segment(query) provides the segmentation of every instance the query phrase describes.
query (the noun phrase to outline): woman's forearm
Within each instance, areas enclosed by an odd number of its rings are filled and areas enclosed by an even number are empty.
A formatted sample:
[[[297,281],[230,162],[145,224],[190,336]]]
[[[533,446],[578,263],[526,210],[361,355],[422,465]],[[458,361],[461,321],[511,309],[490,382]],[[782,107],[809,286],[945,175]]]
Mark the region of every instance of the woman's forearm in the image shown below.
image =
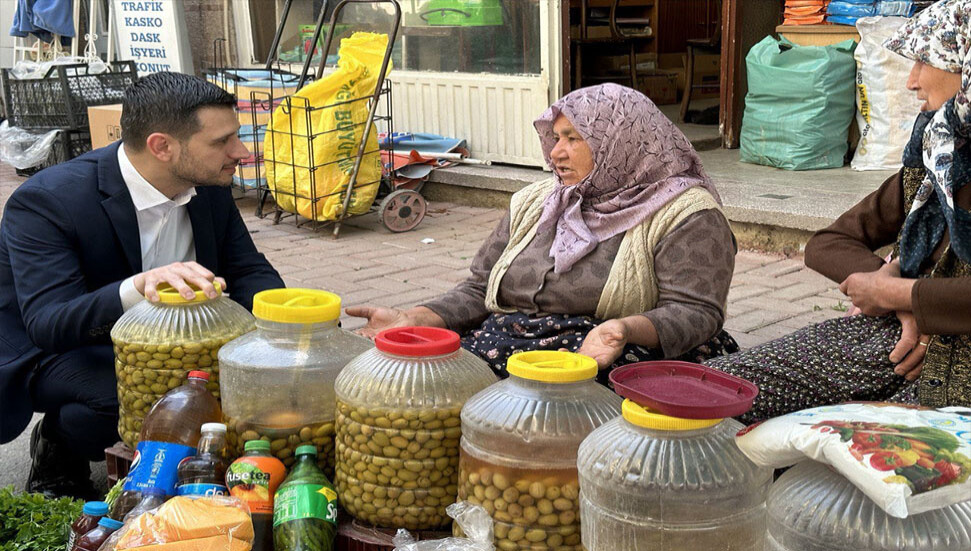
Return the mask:
[[[648,318],[642,315],[635,315],[618,319],[624,324],[628,343],[645,347],[646,348],[656,348],[660,346],[660,343],[657,331],[652,321]]]
[[[445,320],[440,316],[430,309],[424,306],[417,306],[405,311],[405,314],[414,321],[414,326],[438,327],[443,328],[447,327]]]

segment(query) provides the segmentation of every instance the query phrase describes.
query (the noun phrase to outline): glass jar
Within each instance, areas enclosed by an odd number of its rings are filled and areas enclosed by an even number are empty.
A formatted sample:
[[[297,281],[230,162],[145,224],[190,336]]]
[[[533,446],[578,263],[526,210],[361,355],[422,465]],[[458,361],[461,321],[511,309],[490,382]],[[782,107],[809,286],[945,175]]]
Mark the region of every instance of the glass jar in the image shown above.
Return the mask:
[[[459,335],[449,330],[425,327],[410,327],[385,330],[375,338],[376,347],[352,360],[338,377],[336,385],[337,405],[336,434],[337,462],[335,479],[342,506],[354,518],[374,526],[415,530],[439,528],[451,522],[444,509],[456,499],[461,426],[460,415],[462,407],[470,397],[498,380],[485,361],[460,348]]]
[[[373,347],[369,340],[341,329],[338,325],[342,299],[333,293],[308,289],[273,289],[254,295],[253,308],[257,329],[225,345],[219,352],[223,414],[228,427],[227,443],[231,458],[242,456],[246,441],[264,440],[270,443],[271,453],[289,467],[295,462],[296,447],[306,444],[316,444],[318,465],[330,478],[334,476],[334,432],[335,402],[334,385],[339,373],[350,360]]]
[[[696,420],[671,417],[654,412],[629,400],[624,400],[622,415],[593,432],[581,445],[578,459],[583,543],[587,551],[610,551],[621,549],[628,551],[702,549],[715,551],[763,548],[765,537],[765,497],[772,480],[772,469],[758,468],[736,446],[734,436],[744,426],[731,419]]]
[[[806,460],[789,469],[771,487],[768,497],[768,533],[766,550],[771,551],[878,551],[966,551],[971,549],[971,500],[901,519],[887,514],[843,476],[822,463]]]
[[[577,455],[580,444],[591,432],[620,413],[621,398],[596,382],[597,364],[592,358],[567,352],[536,351],[514,354],[507,362],[509,378],[488,388],[470,399],[462,411],[462,432],[459,499],[481,505],[493,516],[496,545],[501,550],[556,549],[581,550],[581,544],[578,496]]]
[[[219,376],[218,353],[221,346],[254,328],[254,317],[241,306],[222,294],[218,281],[215,285],[218,297],[210,300],[202,291],[196,290],[193,299],[185,299],[173,288],[165,284],[158,286],[159,303],[143,300],[122,315],[111,331],[111,336],[114,346],[118,396],[120,405],[118,431],[123,441],[132,449],[136,447],[144,417],[155,402],[167,392],[181,385],[190,371],[204,371],[210,374],[207,389],[219,398]]]

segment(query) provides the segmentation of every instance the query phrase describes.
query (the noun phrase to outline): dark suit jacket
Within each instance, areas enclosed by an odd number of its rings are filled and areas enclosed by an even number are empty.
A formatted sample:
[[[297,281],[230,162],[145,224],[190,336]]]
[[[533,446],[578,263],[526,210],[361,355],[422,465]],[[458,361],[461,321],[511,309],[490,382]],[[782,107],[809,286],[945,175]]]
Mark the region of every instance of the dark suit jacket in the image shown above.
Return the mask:
[[[135,209],[117,163],[119,142],[40,172],[20,186],[8,199],[0,227],[0,443],[9,441],[23,431],[33,411],[28,386],[29,377],[38,357],[44,353],[57,353],[92,344],[110,344],[109,332],[123,312],[119,292],[121,281],[142,271],[139,232]],[[226,279],[231,298],[250,311],[253,295],[261,290],[284,287],[284,282],[254,244],[227,187],[197,187],[197,194],[187,205],[193,231],[197,262]]]

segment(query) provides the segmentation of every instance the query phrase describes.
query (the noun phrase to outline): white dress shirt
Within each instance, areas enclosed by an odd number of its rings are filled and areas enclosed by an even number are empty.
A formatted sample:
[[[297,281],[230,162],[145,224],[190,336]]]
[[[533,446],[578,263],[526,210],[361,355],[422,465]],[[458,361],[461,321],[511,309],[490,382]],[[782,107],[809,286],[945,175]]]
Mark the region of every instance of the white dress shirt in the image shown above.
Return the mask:
[[[186,205],[197,193],[193,188],[170,199],[149,183],[137,170],[128,158],[123,145],[118,148],[118,159],[121,172],[135,208],[141,249],[142,271],[146,271],[176,262],[195,261],[194,236]],[[135,288],[133,276],[123,281],[120,288],[120,294],[123,308],[125,312],[144,298]]]

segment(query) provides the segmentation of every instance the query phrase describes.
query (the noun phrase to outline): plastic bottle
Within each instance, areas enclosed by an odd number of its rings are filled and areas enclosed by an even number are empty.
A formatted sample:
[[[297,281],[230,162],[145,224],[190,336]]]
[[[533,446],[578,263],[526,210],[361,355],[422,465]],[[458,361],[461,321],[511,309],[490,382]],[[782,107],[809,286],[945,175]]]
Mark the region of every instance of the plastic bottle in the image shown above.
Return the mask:
[[[96,527],[77,539],[71,551],[97,551],[101,546],[112,534],[123,526],[122,522],[107,517],[103,517],[98,522]]]
[[[192,371],[184,384],[168,392],[151,408],[144,421],[132,466],[122,492],[112,510],[112,518],[122,518],[140,502],[143,491],[149,488],[161,488],[168,497],[175,495],[178,465],[183,459],[195,455],[202,423],[221,421],[222,414],[218,401],[206,388],[209,377],[208,372]]]
[[[87,502],[83,507],[82,514],[72,525],[66,549],[70,551],[73,547],[77,539],[96,527],[99,520],[107,515],[109,509],[107,503],[102,501]]]
[[[244,455],[232,463],[226,473],[226,482],[230,495],[245,501],[251,511],[255,534],[252,551],[273,551],[273,525],[274,495],[286,476],[285,465],[270,453],[270,442],[262,440],[246,441]]]
[[[195,456],[184,459],[178,466],[178,482],[176,488],[177,495],[184,496],[228,496],[228,490],[225,484],[225,476],[229,462],[226,458],[226,425],[221,423],[206,423],[201,426],[201,437],[198,444],[198,451]]]
[[[152,510],[162,505],[168,499],[164,491],[158,488],[150,488],[142,492],[142,497],[138,504],[127,513],[123,519],[126,522],[139,516],[144,513]]]
[[[275,551],[333,551],[337,527],[337,494],[330,482],[316,464],[316,447],[312,445],[301,445],[296,450],[297,461],[292,470],[275,495],[273,526]]]

